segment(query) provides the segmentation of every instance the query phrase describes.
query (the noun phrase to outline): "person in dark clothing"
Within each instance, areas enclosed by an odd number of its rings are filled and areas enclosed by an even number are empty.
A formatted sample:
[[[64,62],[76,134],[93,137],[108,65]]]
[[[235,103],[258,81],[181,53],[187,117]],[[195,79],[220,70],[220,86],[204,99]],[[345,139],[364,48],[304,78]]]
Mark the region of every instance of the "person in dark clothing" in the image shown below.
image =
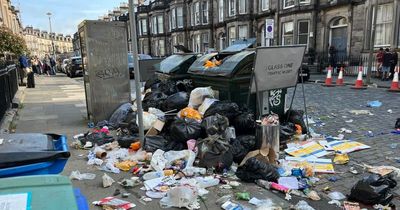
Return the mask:
[[[388,80],[388,74],[390,70],[392,55],[389,50],[390,49],[386,48],[385,51],[383,58],[382,67],[382,81]]]
[[[376,70],[377,68],[376,73],[376,77],[379,78],[380,76],[380,74],[382,66],[383,59],[384,53],[384,49],[382,48],[381,47],[377,53],[376,58],[377,63]]]
[[[329,61],[330,65],[333,69],[333,73],[336,67],[336,55],[337,51],[335,47],[332,44],[329,48],[329,54],[330,56]]]
[[[398,53],[393,49],[392,48],[390,63],[390,79],[392,80],[393,78],[395,69],[398,62]]]
[[[27,73],[27,69],[29,66],[28,58],[24,55],[21,55],[19,58],[19,64],[20,68],[19,75],[21,80],[21,84],[24,85],[25,83],[24,84],[24,79]]]

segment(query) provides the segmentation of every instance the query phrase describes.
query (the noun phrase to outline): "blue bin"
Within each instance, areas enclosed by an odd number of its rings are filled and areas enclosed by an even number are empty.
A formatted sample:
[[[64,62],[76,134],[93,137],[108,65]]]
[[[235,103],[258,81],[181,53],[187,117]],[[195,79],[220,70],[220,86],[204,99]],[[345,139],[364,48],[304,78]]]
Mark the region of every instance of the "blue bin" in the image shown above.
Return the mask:
[[[0,139],[3,139],[3,143],[0,147],[0,178],[7,177],[33,175],[58,174],[62,172],[70,155],[67,143],[67,139],[65,135],[49,134],[9,134],[5,135],[0,135]],[[17,164],[13,164],[13,156],[16,160]],[[9,160],[3,160],[7,158]]]
[[[74,191],[74,193],[77,205],[79,210],[89,210],[89,205],[88,205],[86,197],[82,194],[79,188],[75,188]]]

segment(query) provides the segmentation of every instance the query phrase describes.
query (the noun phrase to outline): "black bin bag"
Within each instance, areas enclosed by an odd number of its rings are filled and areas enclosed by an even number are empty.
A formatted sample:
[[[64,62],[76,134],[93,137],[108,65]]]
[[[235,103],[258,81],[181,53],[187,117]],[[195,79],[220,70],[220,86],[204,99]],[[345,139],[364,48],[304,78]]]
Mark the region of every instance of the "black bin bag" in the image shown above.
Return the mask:
[[[238,167],[236,174],[236,176],[240,179],[245,182],[253,182],[259,179],[276,182],[278,180],[279,176],[278,171],[277,173],[277,168],[271,164],[263,162],[254,157],[252,157],[247,160],[244,165]]]
[[[202,132],[202,128],[200,123],[195,120],[187,118],[183,118],[185,119],[178,119],[173,122],[170,127],[170,138],[171,140],[180,142],[185,143],[189,140],[192,139],[196,140],[201,137]]]

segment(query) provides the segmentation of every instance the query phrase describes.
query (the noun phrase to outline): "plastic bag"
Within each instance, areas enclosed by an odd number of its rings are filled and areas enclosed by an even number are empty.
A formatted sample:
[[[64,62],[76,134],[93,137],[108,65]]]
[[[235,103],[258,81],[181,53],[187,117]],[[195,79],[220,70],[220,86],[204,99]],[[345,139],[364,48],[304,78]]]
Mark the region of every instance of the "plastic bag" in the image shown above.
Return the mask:
[[[122,136],[118,137],[118,143],[120,147],[125,148],[130,148],[130,145],[135,142],[139,141],[139,136],[137,135],[133,135],[135,136]]]
[[[178,119],[171,124],[170,129],[170,136],[173,141],[178,141],[184,143],[188,140],[193,139],[197,139],[201,137],[201,133],[202,129],[201,128],[201,124],[195,120],[186,118],[184,119]]]
[[[231,167],[233,160],[233,156],[231,150],[231,146],[228,141],[219,135],[213,135],[199,141],[198,142],[199,153],[198,156],[200,160],[199,165],[201,167],[209,168],[214,167],[217,172],[221,172],[225,169]]]
[[[155,115],[159,118],[161,118],[165,116],[165,113],[162,111],[156,108],[152,108],[152,107],[148,109],[148,112]]]
[[[214,98],[214,93],[211,87],[201,87],[193,89],[190,94],[189,104],[188,106],[196,109],[202,104],[206,97],[207,98]]]
[[[386,205],[390,203],[393,198],[393,194],[390,193],[390,190],[396,186],[398,183],[389,176],[382,177],[376,174],[372,174],[358,181],[352,188],[349,196],[349,200],[357,201],[367,205],[378,204]]]
[[[153,126],[154,122],[158,119],[156,115],[146,112],[143,112],[143,124],[144,130],[148,130]],[[137,125],[139,120],[137,117]]]
[[[252,134],[254,135],[255,134],[256,126],[255,118],[254,114],[250,112],[245,112],[247,113],[243,113],[234,118],[233,123],[234,128],[235,126],[235,130],[238,135]]]
[[[236,103],[232,102],[225,102],[217,101],[219,102],[215,102],[208,108],[203,117],[206,117],[214,115],[218,113],[219,114],[224,116],[228,118],[230,122],[232,122],[234,118],[240,114],[239,106]]]
[[[171,140],[173,141],[167,141],[167,142],[164,148],[164,151],[179,151],[188,149],[187,144],[188,143],[186,143],[175,141]]]
[[[276,167],[268,163],[263,162],[259,160],[254,157],[252,157],[247,160],[243,166],[238,167],[236,174],[237,177],[243,181],[248,182],[253,182],[259,179],[276,182],[279,177],[279,174]]]
[[[346,199],[346,197],[343,193],[336,191],[332,192],[331,191],[328,195],[329,198],[333,200],[341,200]]]
[[[183,109],[182,109],[179,114],[180,117],[183,118],[188,118],[196,120],[201,121],[202,118],[199,112],[196,110],[192,108],[188,107],[187,107]]]
[[[291,123],[300,125],[302,129],[302,133],[305,134],[307,133],[307,128],[303,118],[304,112],[305,111],[299,110],[288,110],[286,114],[285,120],[286,118],[287,120],[287,116],[289,117],[289,121],[287,122],[291,122]]]
[[[128,115],[133,112],[131,103],[127,103],[123,104],[113,112],[113,113],[109,119],[108,123],[112,126],[111,127],[115,128],[119,127],[119,124],[126,121],[129,116]]]
[[[315,210],[314,208],[309,205],[306,201],[301,200],[301,201],[298,202],[294,207],[294,209],[299,210]]]
[[[76,170],[77,171],[72,171],[70,177],[68,177],[72,180],[91,180],[95,179],[96,175],[91,173],[80,173],[80,172]]]
[[[188,168],[186,167],[192,167],[196,157],[196,155],[193,151],[187,150],[184,150],[180,151],[171,151],[165,152],[163,156],[167,160],[166,167],[170,167],[173,163],[174,161],[182,159],[185,160],[185,167],[180,169]]]
[[[210,98],[205,98],[202,104],[199,106],[198,110],[202,116],[203,115],[204,115],[207,110],[214,102],[219,101],[218,99]]]
[[[287,141],[291,139],[291,137],[295,134],[296,130],[295,131],[295,126],[294,124],[289,122],[290,123],[282,124],[280,126],[280,135],[279,137],[281,146],[282,144],[286,144]]]
[[[243,145],[247,150],[252,151],[255,149],[256,143],[256,139],[254,135],[243,135],[241,136],[237,136],[237,138],[236,139],[240,141],[241,145]]]
[[[111,177],[104,173],[104,175],[102,177],[103,187],[105,188],[109,187],[115,182]]]
[[[206,117],[202,122],[202,125],[205,129],[207,134],[209,135],[224,134],[226,129],[229,127],[229,119],[219,114],[214,114],[216,115]]]
[[[161,199],[160,202],[160,206],[163,208],[169,208],[176,207],[180,208],[184,207],[188,209],[199,209],[200,205],[197,200],[198,192],[194,187],[186,186],[181,186],[173,188],[172,189],[168,191],[167,196]]]
[[[397,118],[397,120],[395,124],[395,129],[400,129],[400,118]]]
[[[143,110],[147,111],[150,107],[161,109],[162,107],[162,105],[167,98],[168,96],[165,94],[159,91],[156,91],[147,93],[146,94],[142,101],[143,106]]]
[[[134,208],[136,205],[127,201],[122,200],[114,197],[107,197],[105,198],[104,198],[99,201],[94,202],[93,204],[100,206],[106,206],[110,208],[115,209],[126,210]]]
[[[178,88],[176,87],[176,83],[171,80],[165,80],[167,81],[163,81],[158,84],[158,86],[157,90],[160,91],[165,94],[169,96],[170,95],[174,94],[178,92]]]
[[[233,141],[232,139],[231,146],[232,144],[231,151],[233,156],[233,160],[234,162],[239,164],[242,161],[249,151],[242,145],[238,139],[234,139]]]
[[[85,134],[82,138],[82,136],[78,138],[80,142],[84,145],[88,142],[90,142],[94,145],[95,144],[99,146],[104,145],[102,144],[110,143],[114,141],[114,139],[112,136],[108,136],[108,135],[102,132],[92,132],[94,133],[89,133]]]
[[[188,93],[184,92],[179,92],[177,93],[176,93],[167,97],[163,105],[163,111],[178,110],[180,110],[188,106],[189,97]]]
[[[143,149],[144,150],[148,152],[153,152],[159,149],[164,150],[165,146],[167,143],[167,141],[161,136],[156,135],[154,136],[145,136],[144,142]]]
[[[163,171],[164,167],[165,168],[168,161],[165,159],[164,154],[165,152],[163,150],[159,149],[155,151],[152,157],[150,164],[155,171]]]

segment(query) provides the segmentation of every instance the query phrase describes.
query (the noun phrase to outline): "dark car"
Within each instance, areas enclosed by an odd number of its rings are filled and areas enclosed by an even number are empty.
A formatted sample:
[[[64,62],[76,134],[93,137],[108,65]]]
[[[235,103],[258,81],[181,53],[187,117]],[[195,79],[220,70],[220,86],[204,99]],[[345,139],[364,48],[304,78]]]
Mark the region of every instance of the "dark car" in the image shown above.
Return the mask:
[[[130,76],[130,78],[134,78],[134,62],[133,55],[132,53],[128,53],[128,64]],[[139,60],[142,60],[151,59],[153,58],[149,55],[143,54],[138,54]]]
[[[66,67],[66,72],[67,76],[68,76],[72,78],[79,75],[80,76],[82,76],[83,75],[82,60],[80,56],[76,56],[78,57],[71,57]]]

